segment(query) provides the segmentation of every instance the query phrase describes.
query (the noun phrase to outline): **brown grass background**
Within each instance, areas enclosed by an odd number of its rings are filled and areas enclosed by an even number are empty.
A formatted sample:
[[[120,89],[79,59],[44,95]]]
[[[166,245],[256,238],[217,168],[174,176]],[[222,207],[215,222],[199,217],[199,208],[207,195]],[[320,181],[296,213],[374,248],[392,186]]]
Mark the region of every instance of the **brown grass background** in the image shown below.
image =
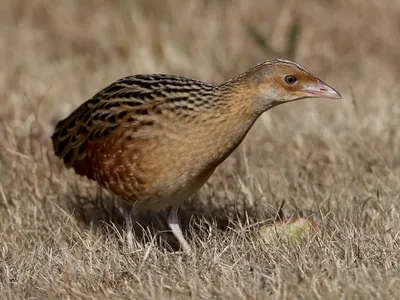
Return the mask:
[[[301,1],[177,0],[164,1],[128,0],[2,0],[0,9],[0,298],[5,299],[343,299],[398,299],[400,294],[400,201],[400,85],[400,2],[396,0],[305,0]],[[49,138],[56,122],[107,84],[123,76],[139,73],[172,73],[212,82],[223,81],[257,63],[272,57],[290,58],[302,64],[342,93],[343,100],[305,100],[272,109],[261,117],[240,147],[218,169],[211,179],[181,211],[195,255],[190,258],[172,251],[166,242],[172,236],[161,232],[151,216],[140,216],[143,230],[137,230],[133,246],[128,247],[118,201],[95,184],[68,172],[53,155]],[[321,214],[321,230],[313,237],[296,245],[270,244],[261,239],[251,225],[274,215],[283,200],[287,211],[312,211]],[[287,51],[290,30],[295,24],[300,30],[294,51]]]

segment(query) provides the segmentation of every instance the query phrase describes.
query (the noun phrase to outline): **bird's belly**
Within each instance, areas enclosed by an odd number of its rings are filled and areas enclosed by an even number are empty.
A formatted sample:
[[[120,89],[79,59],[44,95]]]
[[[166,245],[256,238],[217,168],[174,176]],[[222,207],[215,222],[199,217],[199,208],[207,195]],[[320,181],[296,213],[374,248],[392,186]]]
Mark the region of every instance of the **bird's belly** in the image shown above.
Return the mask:
[[[172,206],[176,206],[181,204],[188,199],[199,189],[205,184],[216,168],[210,168],[202,172],[198,173],[190,171],[175,178],[173,178],[169,181],[157,186],[151,193],[153,196],[138,202],[138,208],[149,210],[157,210]]]
[[[90,165],[95,167],[94,179],[106,188],[122,198],[128,203],[142,210],[157,210],[171,206],[178,205],[186,200],[191,196],[207,181],[214,171],[217,165],[204,159],[201,155],[188,151],[184,153],[175,148],[175,152],[168,151],[168,153],[161,148],[155,149],[147,149],[148,151],[122,151],[113,151],[110,153],[98,149],[95,156]]]
[[[155,211],[172,206],[176,206],[179,205],[189,198],[199,189],[203,186],[215,170],[215,166],[199,172],[194,170],[189,170],[183,173],[179,174],[175,170],[171,170],[168,174],[157,174],[163,177],[163,180],[150,180],[139,189],[132,188],[137,180],[137,178],[133,178],[123,181],[118,181],[118,184],[113,186],[108,183],[116,181],[108,180],[106,187],[123,198],[128,203],[134,205],[137,210],[146,210]]]
[[[184,138],[176,131],[165,134],[151,132],[141,135],[146,138],[136,138],[132,141],[122,138],[124,133],[119,136],[115,135],[94,148],[88,155],[91,159],[90,165],[93,170],[94,178],[104,186],[130,203],[143,209],[156,210],[181,203],[190,197],[206,182],[220,162],[229,154],[231,146],[220,138],[231,139],[230,135],[220,130],[202,132],[198,130],[189,132],[183,128],[181,132],[186,132]]]

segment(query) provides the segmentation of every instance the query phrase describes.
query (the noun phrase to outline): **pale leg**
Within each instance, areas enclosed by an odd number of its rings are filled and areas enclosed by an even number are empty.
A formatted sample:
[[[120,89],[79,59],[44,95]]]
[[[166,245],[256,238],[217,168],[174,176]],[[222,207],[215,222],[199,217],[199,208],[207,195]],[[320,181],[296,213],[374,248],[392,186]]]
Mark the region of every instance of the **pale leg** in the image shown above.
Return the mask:
[[[187,241],[186,241],[184,237],[179,222],[180,224],[178,213],[178,207],[172,207],[170,211],[167,218],[169,227],[176,238],[179,242],[183,250],[188,254],[191,252],[191,248]]]
[[[133,235],[132,216],[132,208],[128,207],[129,206],[124,206],[123,209],[124,218],[125,224],[126,236],[128,247],[131,248],[133,247]]]

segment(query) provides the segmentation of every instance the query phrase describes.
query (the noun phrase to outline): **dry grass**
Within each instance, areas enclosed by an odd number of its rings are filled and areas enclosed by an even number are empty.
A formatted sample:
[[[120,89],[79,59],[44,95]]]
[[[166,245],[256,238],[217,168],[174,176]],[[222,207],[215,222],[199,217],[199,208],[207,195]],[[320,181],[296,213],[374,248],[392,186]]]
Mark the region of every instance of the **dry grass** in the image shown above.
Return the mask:
[[[398,298],[400,294],[400,130],[400,80],[400,1],[355,0],[253,1],[226,0],[216,1],[75,0],[65,1],[37,0],[3,0],[0,6],[0,164],[0,297],[6,299],[266,299],[380,299]],[[145,235],[140,229],[132,247],[127,246],[118,201],[91,182],[84,180],[65,170],[52,153],[49,139],[56,121],[111,81],[129,74],[155,72],[168,72],[216,82],[221,81],[267,58],[288,56],[304,65],[341,91],[344,97],[342,101],[306,100],[275,108],[262,116],[238,150],[225,162],[182,212],[187,226],[191,210],[196,212],[187,229],[196,254],[191,258],[173,252],[166,242],[171,236],[167,233],[159,233],[152,216],[140,216]],[[273,216],[283,199],[288,211],[311,210],[321,213],[323,227],[314,237],[295,246],[268,244],[257,236],[251,224]],[[287,33],[293,23],[300,24],[301,32],[295,52],[286,53]],[[248,30],[255,27],[265,38],[257,43]],[[273,52],[260,47],[262,41],[267,41]]]

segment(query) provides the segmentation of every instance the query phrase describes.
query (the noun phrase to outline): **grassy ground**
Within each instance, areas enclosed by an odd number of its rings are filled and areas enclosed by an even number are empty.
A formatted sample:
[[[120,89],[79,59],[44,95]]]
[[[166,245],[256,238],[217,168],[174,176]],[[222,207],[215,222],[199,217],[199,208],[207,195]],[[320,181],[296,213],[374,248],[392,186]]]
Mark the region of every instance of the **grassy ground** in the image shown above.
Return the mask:
[[[400,3],[396,0],[379,1],[367,0],[241,1],[237,0],[203,1],[87,0],[83,1],[19,0],[3,0],[0,7],[0,297],[6,299],[279,299],[398,299],[400,292],[400,103],[400,50]],[[137,228],[133,246],[128,247],[118,200],[93,183],[78,177],[65,169],[52,153],[49,138],[56,122],[108,83],[128,74],[162,72],[177,74],[213,82],[222,81],[265,59],[274,57],[290,58],[304,65],[343,94],[342,101],[305,100],[275,108],[262,116],[238,150],[220,166],[210,180],[182,210],[183,221],[196,255],[190,258],[171,250],[173,240],[151,216],[139,216],[144,231]],[[256,223],[273,217],[283,200],[287,211],[311,211],[320,213],[320,231],[311,238],[296,245],[268,243],[258,236]]]

